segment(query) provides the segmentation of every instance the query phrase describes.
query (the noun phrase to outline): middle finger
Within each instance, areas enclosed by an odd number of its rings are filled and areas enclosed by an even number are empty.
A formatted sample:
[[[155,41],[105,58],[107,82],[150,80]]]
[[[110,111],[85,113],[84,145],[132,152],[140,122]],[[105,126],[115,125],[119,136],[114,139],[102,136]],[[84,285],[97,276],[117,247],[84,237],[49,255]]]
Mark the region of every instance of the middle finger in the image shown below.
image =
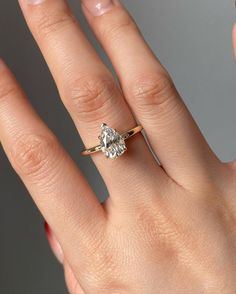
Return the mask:
[[[111,74],[102,62],[82,32],[71,12],[65,0],[20,0],[21,6],[29,26],[48,64],[57,85],[63,101],[66,107],[69,111],[86,146],[89,147],[96,145],[101,123],[105,122],[122,133],[136,125],[135,120],[113,79]],[[118,198],[128,187],[130,192],[135,192],[134,189],[140,190],[140,184],[145,181],[147,184],[151,181],[150,177],[143,171],[148,169],[154,175],[158,174],[158,179],[162,180],[166,179],[166,175],[155,162],[142,135],[137,135],[135,140],[131,139],[128,144],[129,152],[116,161],[110,160],[104,160],[103,154],[95,154],[93,158],[110,192],[119,192]]]

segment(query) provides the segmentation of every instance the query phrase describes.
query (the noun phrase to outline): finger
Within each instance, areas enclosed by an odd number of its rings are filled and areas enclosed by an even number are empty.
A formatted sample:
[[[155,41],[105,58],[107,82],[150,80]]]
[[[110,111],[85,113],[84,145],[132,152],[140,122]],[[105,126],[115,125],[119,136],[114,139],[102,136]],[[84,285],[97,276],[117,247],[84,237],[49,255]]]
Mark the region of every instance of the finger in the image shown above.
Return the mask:
[[[141,35],[136,25],[128,13],[117,0],[109,1],[83,0],[82,3],[83,10],[92,28],[108,54],[115,68],[122,86],[125,96],[136,116],[144,127],[150,142],[160,161],[167,173],[180,184],[198,183],[197,177],[204,179],[210,167],[220,164],[207,144],[186,107],[180,98],[168,74],[153,54]]]
[[[47,223],[46,221],[45,224],[44,224],[46,236],[48,240],[50,246],[55,256],[59,263],[63,264],[64,258],[64,254],[62,248],[54,234]]]
[[[74,274],[72,269],[69,264],[67,260],[65,259],[63,251],[55,235],[52,231],[46,221],[45,223],[45,230],[48,241],[51,248],[55,256],[59,262],[59,263],[63,264],[64,268],[65,277],[66,283],[70,293],[73,294],[83,294],[84,292],[81,287],[77,279]]]
[[[65,261],[64,266],[65,278],[68,289],[70,294],[85,294],[84,290],[83,290],[74,274],[72,269],[67,261]]]
[[[97,145],[98,139],[97,138],[100,133],[100,125],[104,122],[110,126],[117,129],[121,133],[135,126],[136,122],[133,116],[116,85],[110,73],[101,61],[85,37],[71,13],[65,1],[61,0],[54,0],[36,1],[37,5],[29,5],[27,1],[21,0],[20,3],[29,26],[43,53],[54,77],[63,101],[69,111],[86,146],[90,147]],[[144,139],[141,135],[137,135],[134,139],[128,141],[128,152],[118,160],[114,161],[110,160],[104,160],[103,154],[94,154],[93,158],[112,196],[119,198],[128,188],[131,196],[136,194],[134,193],[140,185],[140,181],[151,181],[147,175],[143,175],[143,170],[148,169],[158,174],[160,179],[164,174],[162,170],[157,167],[147,146]]]
[[[232,35],[233,45],[234,55],[236,60],[236,24],[234,24]]]
[[[104,210],[98,202],[93,192],[69,156],[64,150],[50,130],[44,124],[34,111],[23,94],[19,86],[10,72],[3,62],[0,62],[0,140],[7,155],[14,169],[19,175],[26,186],[43,215],[50,225],[56,235],[62,246],[64,251],[72,260],[76,260],[79,249],[81,254],[88,251],[87,244],[95,244],[98,236],[104,227],[105,221]]]

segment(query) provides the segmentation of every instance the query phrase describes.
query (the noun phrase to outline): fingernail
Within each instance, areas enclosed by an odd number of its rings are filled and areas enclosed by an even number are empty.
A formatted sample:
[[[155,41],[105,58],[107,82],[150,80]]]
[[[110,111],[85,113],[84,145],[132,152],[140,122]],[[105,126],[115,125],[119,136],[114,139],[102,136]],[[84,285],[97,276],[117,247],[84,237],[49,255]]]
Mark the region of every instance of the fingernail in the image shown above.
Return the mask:
[[[45,221],[44,225],[47,238],[51,248],[58,261],[61,263],[63,263],[64,255],[62,249],[60,245],[48,224]]]
[[[0,69],[5,67],[6,66],[4,61],[2,61],[4,60],[0,58]]]
[[[233,50],[235,61],[236,59],[236,22],[233,27],[232,34],[232,40]]]
[[[36,5],[40,4],[46,0],[22,0],[25,2],[30,5]]]
[[[110,10],[111,10],[114,5],[114,1],[112,0],[82,0],[83,5],[89,10],[89,12],[95,16],[99,16],[102,15]]]
[[[233,51],[234,55],[234,59],[236,62],[236,49],[235,47]]]

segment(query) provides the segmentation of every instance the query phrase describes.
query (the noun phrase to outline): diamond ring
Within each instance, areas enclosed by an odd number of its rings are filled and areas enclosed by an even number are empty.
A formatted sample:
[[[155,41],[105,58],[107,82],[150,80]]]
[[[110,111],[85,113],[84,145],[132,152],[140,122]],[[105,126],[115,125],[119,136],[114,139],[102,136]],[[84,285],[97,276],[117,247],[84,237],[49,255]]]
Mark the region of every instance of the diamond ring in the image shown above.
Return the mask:
[[[143,126],[138,126],[122,134],[120,134],[114,129],[107,126],[104,122],[101,126],[101,133],[99,137],[98,137],[100,141],[100,144],[94,147],[82,151],[82,155],[90,155],[99,152],[103,152],[106,157],[111,159],[115,159],[119,157],[124,154],[127,150],[126,143],[125,141],[143,130]]]

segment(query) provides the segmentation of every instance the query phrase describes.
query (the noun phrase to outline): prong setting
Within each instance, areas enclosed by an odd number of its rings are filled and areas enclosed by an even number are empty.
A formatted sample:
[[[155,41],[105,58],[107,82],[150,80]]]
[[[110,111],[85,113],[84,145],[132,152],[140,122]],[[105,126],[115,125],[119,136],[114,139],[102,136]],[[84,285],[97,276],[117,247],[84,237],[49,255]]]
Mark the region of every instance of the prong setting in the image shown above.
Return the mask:
[[[110,128],[107,124],[103,123],[101,126],[101,134],[99,137],[102,151],[106,157],[111,159],[115,159],[123,155],[127,150],[127,149],[124,138],[114,129]]]

